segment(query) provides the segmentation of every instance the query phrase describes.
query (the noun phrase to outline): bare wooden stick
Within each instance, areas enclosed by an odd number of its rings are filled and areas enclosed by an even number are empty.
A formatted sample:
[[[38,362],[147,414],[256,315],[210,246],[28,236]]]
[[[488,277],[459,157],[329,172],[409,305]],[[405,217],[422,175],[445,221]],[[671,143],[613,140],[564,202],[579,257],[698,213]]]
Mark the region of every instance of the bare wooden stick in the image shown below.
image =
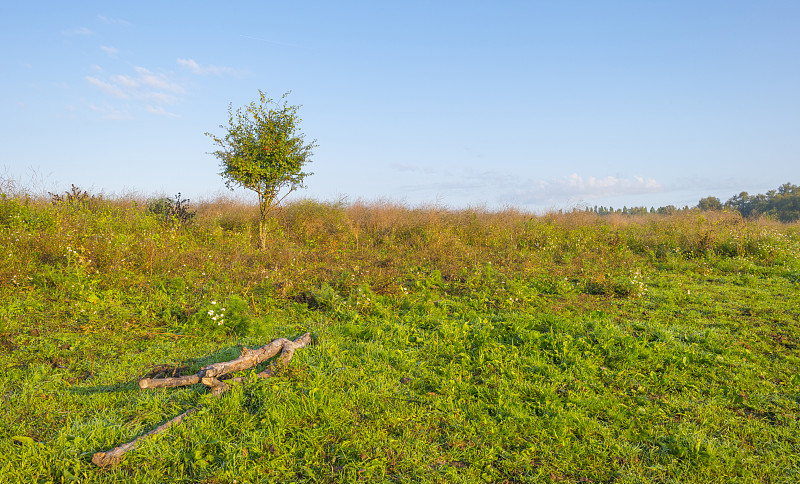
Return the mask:
[[[201,377],[197,374],[193,375],[188,375],[180,377],[175,377],[155,379],[146,378],[139,381],[139,385],[141,389],[158,388],[166,388],[183,386],[195,384],[201,382]]]
[[[255,375],[261,378],[266,378],[272,376],[276,370],[287,365],[296,350],[304,347],[311,342],[310,332],[293,341],[283,338],[278,338],[261,348],[254,350],[243,348],[241,356],[235,360],[217,363],[203,368],[195,375],[170,378],[154,379],[144,379],[139,382],[140,388],[169,388],[201,383],[210,388],[213,395],[218,396],[230,389],[229,385],[221,381],[216,377],[255,366],[271,358],[280,352],[280,357],[271,363],[269,368]],[[121,461],[125,454],[133,449],[143,440],[162,432],[179,423],[191,414],[197,411],[200,407],[194,407],[147,433],[138,437],[132,441],[105,452],[98,452],[93,455],[92,462],[99,466],[112,466],[117,464]],[[244,377],[240,377],[226,380],[230,383],[244,383]]]
[[[162,432],[174,425],[178,424],[191,414],[197,411],[199,407],[194,407],[184,412],[176,417],[147,433],[138,437],[132,441],[119,446],[106,452],[98,452],[93,455],[92,462],[100,467],[117,465],[122,459],[125,453],[133,449],[143,440],[154,435]]]

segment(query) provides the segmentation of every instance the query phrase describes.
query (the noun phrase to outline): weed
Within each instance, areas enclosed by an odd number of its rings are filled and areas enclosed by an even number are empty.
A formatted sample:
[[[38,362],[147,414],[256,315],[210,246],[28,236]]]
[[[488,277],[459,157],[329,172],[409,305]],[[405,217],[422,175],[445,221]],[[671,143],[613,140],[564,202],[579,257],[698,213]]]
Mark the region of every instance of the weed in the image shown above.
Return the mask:
[[[51,199],[51,203],[56,204],[63,204],[74,205],[84,207],[95,207],[102,201],[102,197],[95,195],[91,195],[85,190],[83,190],[73,184],[72,183],[70,191],[65,191],[63,194],[47,192]]]

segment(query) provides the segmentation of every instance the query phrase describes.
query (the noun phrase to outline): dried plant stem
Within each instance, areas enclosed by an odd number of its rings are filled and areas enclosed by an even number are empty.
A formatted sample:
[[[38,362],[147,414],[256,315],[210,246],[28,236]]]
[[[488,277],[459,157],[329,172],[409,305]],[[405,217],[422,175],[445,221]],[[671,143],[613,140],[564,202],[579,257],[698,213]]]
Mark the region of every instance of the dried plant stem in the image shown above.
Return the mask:
[[[311,333],[307,333],[293,341],[283,338],[279,338],[260,348],[254,350],[244,347],[240,357],[234,360],[216,363],[203,368],[197,374],[179,377],[154,379],[141,379],[139,385],[141,389],[158,388],[170,388],[202,383],[210,388],[214,396],[219,396],[230,388],[229,383],[243,383],[243,377],[229,379],[226,384],[217,378],[224,375],[256,366],[280,353],[280,357],[276,360],[265,370],[255,375],[261,378],[271,377],[277,369],[284,367],[288,364],[296,350],[304,347],[311,342]],[[138,437],[132,441],[105,452],[98,452],[93,455],[92,462],[99,466],[112,466],[118,464],[127,452],[133,449],[143,440],[160,433],[183,421],[186,417],[197,411],[200,407],[193,407],[149,432]]]

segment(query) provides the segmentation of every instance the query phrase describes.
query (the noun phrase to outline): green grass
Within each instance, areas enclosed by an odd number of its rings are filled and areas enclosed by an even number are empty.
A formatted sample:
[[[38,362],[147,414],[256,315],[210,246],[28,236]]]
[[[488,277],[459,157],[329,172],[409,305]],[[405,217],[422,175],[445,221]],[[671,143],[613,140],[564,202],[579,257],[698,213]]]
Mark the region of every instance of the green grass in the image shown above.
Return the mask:
[[[519,212],[453,211],[379,204],[294,203],[281,211],[266,249],[256,251],[252,226],[257,209],[224,200],[203,202],[188,228],[147,212],[146,204],[124,199],[50,203],[6,195],[0,201],[0,459],[2,482],[615,482],[795,482],[800,480],[800,234],[798,227],[720,213],[601,218],[583,213],[532,215]],[[257,347],[276,337],[295,338],[310,330],[315,343],[297,352],[288,369],[268,380],[250,381],[216,399],[200,387],[139,391],[136,381],[158,366],[180,367],[189,374],[208,364],[237,357],[242,346]],[[127,442],[195,405],[203,409],[175,428],[138,446],[116,468],[100,469],[91,464],[92,454]],[[224,324],[212,318],[225,306]]]

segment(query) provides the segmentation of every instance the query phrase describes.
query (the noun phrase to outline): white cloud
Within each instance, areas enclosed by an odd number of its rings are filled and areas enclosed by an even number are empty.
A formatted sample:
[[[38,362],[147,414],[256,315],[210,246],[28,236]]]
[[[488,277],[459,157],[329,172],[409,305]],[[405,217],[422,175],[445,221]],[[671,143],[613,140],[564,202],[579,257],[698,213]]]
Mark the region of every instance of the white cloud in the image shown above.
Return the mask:
[[[210,65],[205,65],[205,66],[198,64],[194,59],[182,59],[177,59],[177,63],[183,67],[189,69],[193,74],[200,75],[204,75],[211,74],[215,75],[230,74],[237,74],[236,70],[229,67]]]
[[[111,78],[115,83],[123,88],[128,89],[136,89],[140,87],[140,83],[134,79],[128,76],[124,75],[116,75]]]
[[[559,205],[607,197],[663,192],[665,188],[653,178],[640,176],[627,177],[609,176],[598,178],[592,176],[584,177],[576,173],[550,180],[526,178],[517,174],[493,171],[457,170],[442,170],[414,165],[396,164],[392,167],[398,171],[421,177],[427,182],[402,187],[405,192],[427,192],[459,198],[478,199],[516,205]]]
[[[105,93],[117,98],[122,99],[127,99],[129,96],[117,85],[110,83],[105,82],[95,77],[90,76],[86,76],[85,79],[92,85],[98,88]]]
[[[132,25],[131,22],[121,19],[114,18],[101,15],[97,15],[97,19],[104,23],[109,24],[123,26],[128,26]]]
[[[119,120],[129,120],[134,118],[129,114],[127,110],[120,110],[111,106],[107,104],[103,104],[102,106],[97,106],[93,104],[89,104],[90,109],[101,114],[104,119]]]
[[[178,117],[176,113],[167,112],[163,106],[158,106],[146,105],[145,110],[153,114],[171,117]]]
[[[119,74],[106,77],[101,74],[85,77],[87,82],[104,93],[118,99],[133,99],[141,102],[145,111],[154,114],[172,116],[177,116],[167,111],[163,106],[173,104],[178,101],[178,96],[185,92],[183,86],[164,73],[155,73],[144,67],[134,67],[134,74]],[[120,116],[106,115],[110,119],[128,119]],[[97,112],[101,110],[92,108]]]
[[[161,105],[168,104],[174,104],[177,100],[176,96],[162,92],[148,91],[141,93],[140,99]]]
[[[189,69],[196,74],[202,74],[204,73],[202,68],[197,62],[192,59],[180,59],[180,57],[177,61],[179,65],[180,65]]]
[[[139,74],[139,82],[154,89],[164,90],[176,93],[183,93],[184,91],[183,87],[171,80],[164,74],[155,74],[143,67],[134,67],[135,71]]]
[[[118,51],[119,50],[114,47],[110,46],[102,46],[101,44],[100,49],[102,50],[107,54],[112,57],[114,57],[117,55]]]
[[[630,178],[610,176],[602,178],[596,178],[592,176],[586,178],[576,173],[558,179],[544,180],[536,180],[520,183],[505,197],[507,201],[537,204],[570,201],[586,200],[625,195],[633,195],[663,191],[662,185],[654,179],[637,176]]]

